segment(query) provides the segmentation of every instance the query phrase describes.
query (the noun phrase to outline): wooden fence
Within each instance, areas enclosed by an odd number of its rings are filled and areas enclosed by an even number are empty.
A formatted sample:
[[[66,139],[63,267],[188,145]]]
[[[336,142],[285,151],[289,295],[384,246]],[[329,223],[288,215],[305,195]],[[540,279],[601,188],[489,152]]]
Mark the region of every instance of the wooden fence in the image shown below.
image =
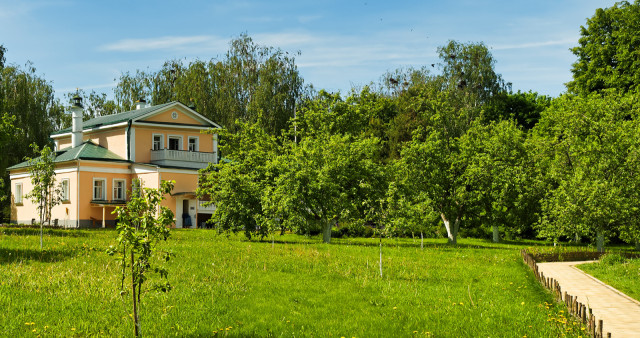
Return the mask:
[[[558,281],[552,278],[545,277],[543,273],[539,271],[537,263],[533,256],[524,249],[522,249],[521,252],[524,262],[532,269],[537,280],[546,288],[551,291],[556,301],[563,302],[567,305],[568,313],[586,325],[588,333],[593,337],[598,338],[604,338],[603,331],[603,320],[597,320],[593,314],[591,308],[589,308],[584,304],[577,301],[577,297],[570,295],[565,291],[563,294],[561,286]],[[611,333],[607,333],[606,337],[611,337]]]

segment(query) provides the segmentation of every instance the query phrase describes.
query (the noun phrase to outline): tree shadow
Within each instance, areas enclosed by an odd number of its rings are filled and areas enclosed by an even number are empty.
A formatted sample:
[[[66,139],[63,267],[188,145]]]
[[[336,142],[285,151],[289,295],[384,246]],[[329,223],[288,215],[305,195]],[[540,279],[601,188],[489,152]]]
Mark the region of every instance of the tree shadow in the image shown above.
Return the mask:
[[[17,236],[40,236],[40,227],[0,227],[0,234],[6,235]],[[83,231],[78,231],[78,229],[59,229],[43,228],[43,236],[56,237],[72,237],[76,238],[83,237],[88,237],[87,233]]]
[[[32,261],[48,263],[63,261],[75,255],[75,254],[72,248],[59,250],[59,249],[54,250],[46,249],[42,250],[36,249],[19,249],[1,248],[0,246],[0,265],[4,265],[22,262],[27,262]]]

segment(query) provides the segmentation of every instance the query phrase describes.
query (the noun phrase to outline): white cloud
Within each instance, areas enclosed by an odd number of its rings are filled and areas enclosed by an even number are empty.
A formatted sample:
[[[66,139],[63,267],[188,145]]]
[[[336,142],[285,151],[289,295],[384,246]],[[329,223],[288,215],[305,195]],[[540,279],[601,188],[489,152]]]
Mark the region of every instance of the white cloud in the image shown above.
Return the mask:
[[[168,36],[144,39],[125,39],[109,44],[98,47],[100,50],[109,51],[134,52],[141,52],[163,50],[169,50],[200,49],[211,49],[224,48],[227,44],[227,40],[212,36],[201,35],[199,36]]]
[[[575,39],[562,39],[560,40],[554,40],[535,42],[528,42],[513,44],[496,45],[492,46],[492,49],[497,50],[520,49],[533,48],[545,47],[550,46],[567,46],[576,44],[577,40]]]

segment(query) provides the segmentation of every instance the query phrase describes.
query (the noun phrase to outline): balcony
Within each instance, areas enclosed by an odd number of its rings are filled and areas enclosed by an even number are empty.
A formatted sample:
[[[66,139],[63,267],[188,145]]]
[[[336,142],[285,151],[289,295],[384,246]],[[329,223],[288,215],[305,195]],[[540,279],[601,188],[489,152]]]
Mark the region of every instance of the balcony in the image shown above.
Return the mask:
[[[206,168],[211,163],[216,163],[217,154],[215,153],[190,151],[163,149],[151,150],[151,163],[164,166],[170,166],[194,169],[199,169]]]

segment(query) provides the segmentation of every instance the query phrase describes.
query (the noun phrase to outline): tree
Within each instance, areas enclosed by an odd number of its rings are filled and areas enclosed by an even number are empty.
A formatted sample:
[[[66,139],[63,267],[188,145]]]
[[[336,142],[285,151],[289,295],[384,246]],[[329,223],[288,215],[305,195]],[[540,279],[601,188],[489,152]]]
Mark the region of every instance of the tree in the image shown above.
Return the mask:
[[[231,130],[235,128],[235,120],[250,123],[257,122],[273,136],[288,128],[289,119],[294,116],[296,105],[304,93],[303,80],[300,76],[293,55],[276,48],[258,45],[246,33],[231,41],[227,53],[220,59],[196,60],[186,64],[179,60],[170,60],[165,62],[158,72],[148,72],[138,71],[134,74],[123,73],[114,91],[116,103],[121,110],[132,110],[136,100],[147,97],[156,105],[176,100],[195,107],[199,113]]]
[[[371,206],[382,198],[385,192],[383,172],[375,160],[380,141],[374,138],[357,138],[347,135],[338,135],[320,134],[313,137],[306,137],[297,143],[293,142],[286,143],[284,154],[274,159],[269,165],[278,172],[273,185],[265,192],[263,200],[269,202],[267,209],[273,217],[277,217],[288,226],[295,228],[303,228],[310,223],[320,223],[323,230],[323,241],[329,244],[331,240],[331,229],[336,222],[366,220],[367,205]]]
[[[566,84],[569,91],[576,94],[584,95],[610,88],[626,92],[634,92],[640,88],[640,56],[638,52],[640,45],[640,0],[636,0],[632,3],[625,1],[619,2],[607,9],[598,8],[593,17],[587,19],[586,26],[581,26],[580,33],[579,45],[571,49],[577,60],[572,66],[573,80]]]
[[[467,164],[467,169],[464,174],[479,218],[483,223],[492,225],[494,242],[499,242],[499,226],[503,226],[507,231],[520,232],[527,220],[524,215],[533,212],[528,207],[527,198],[530,194],[528,190],[528,180],[530,172],[527,167],[527,154],[525,146],[525,133],[518,128],[514,121],[501,121],[488,124],[475,123],[461,140],[461,157]]]
[[[587,236],[597,238],[598,249],[602,250],[605,236],[613,236],[624,228],[628,234],[627,240],[632,241],[637,234],[638,222],[634,216],[638,209],[635,189],[638,185],[638,177],[633,171],[635,167],[634,159],[638,141],[637,130],[639,111],[637,98],[606,91],[584,97],[566,95],[554,101],[534,130],[534,135],[537,139],[539,150],[538,156],[553,182],[553,188],[543,203],[540,235],[555,239],[561,236]]]
[[[172,254],[166,251],[157,251],[157,243],[161,240],[167,240],[170,235],[169,227],[173,222],[174,215],[168,207],[160,206],[165,194],[172,192],[174,181],[162,181],[159,189],[142,188],[135,194],[131,194],[131,198],[124,207],[116,207],[118,236],[116,246],[111,246],[108,252],[113,255],[118,253],[122,262],[121,281],[121,288],[124,292],[124,283],[128,274],[131,279],[131,288],[134,326],[134,336],[139,336],[140,332],[139,309],[141,300],[142,286],[147,279],[147,273],[151,271],[158,273],[165,282],[153,284],[149,289],[166,292],[171,289],[171,285],[166,280],[169,272],[163,267],[152,266],[151,259],[156,255],[160,254],[162,261],[168,261]],[[129,273],[126,268],[130,268]]]
[[[210,165],[207,169],[202,171],[199,187],[197,192],[201,199],[210,200],[209,204],[214,204],[216,208],[210,222],[220,230],[233,232],[244,231],[248,239],[253,235],[259,235],[264,238],[272,230],[264,221],[270,217],[266,212],[262,199],[267,187],[274,184],[272,175],[268,171],[268,162],[277,155],[280,150],[276,137],[270,135],[257,123],[250,124],[237,121],[238,128],[236,132],[231,132],[225,129],[220,131],[220,150],[232,160],[228,163],[224,161],[217,165]]]
[[[29,166],[28,171],[30,175],[33,188],[26,196],[36,204],[39,213],[40,227],[40,248],[42,251],[43,243],[43,228],[45,220],[50,227],[51,211],[54,206],[60,203],[61,197],[61,189],[55,189],[55,152],[52,152],[50,148],[46,146],[41,149],[34,143],[32,146],[36,154],[40,155],[35,158],[27,158]]]

